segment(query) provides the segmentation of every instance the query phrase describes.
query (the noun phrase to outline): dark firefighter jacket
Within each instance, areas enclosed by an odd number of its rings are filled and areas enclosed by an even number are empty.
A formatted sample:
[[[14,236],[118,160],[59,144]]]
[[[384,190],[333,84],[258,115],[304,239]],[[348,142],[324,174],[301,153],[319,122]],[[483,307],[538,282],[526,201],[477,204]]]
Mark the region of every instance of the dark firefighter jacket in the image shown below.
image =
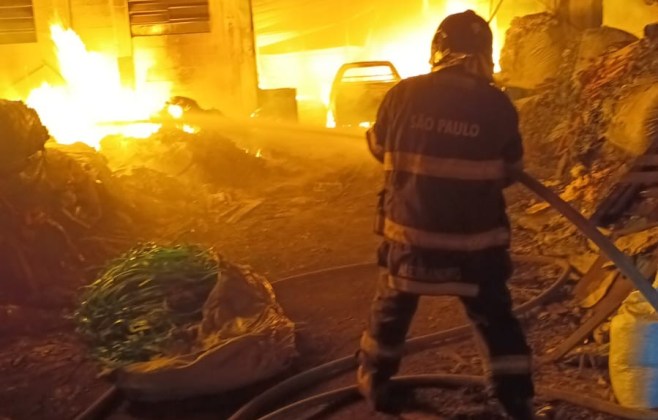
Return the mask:
[[[432,73],[403,80],[388,92],[380,106],[376,122],[368,134],[369,147],[373,155],[384,165],[385,187],[381,197],[378,231],[386,239],[379,258],[389,271],[391,287],[423,294],[477,295],[476,279],[470,279],[464,272],[464,265],[489,264],[504,259],[511,237],[502,190],[506,186],[509,167],[521,165],[523,151],[516,110],[506,95],[483,79],[465,73],[458,68],[448,68]]]

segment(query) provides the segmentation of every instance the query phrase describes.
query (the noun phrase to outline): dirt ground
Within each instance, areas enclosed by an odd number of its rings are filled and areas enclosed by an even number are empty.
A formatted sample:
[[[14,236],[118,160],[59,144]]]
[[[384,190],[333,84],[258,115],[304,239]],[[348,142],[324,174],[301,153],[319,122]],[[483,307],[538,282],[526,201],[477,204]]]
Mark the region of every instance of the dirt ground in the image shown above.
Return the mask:
[[[334,170],[323,169],[285,184],[263,182],[241,194],[261,202],[234,223],[210,224],[201,229],[185,228],[185,239],[211,245],[234,262],[248,264],[274,281],[290,275],[333,266],[372,261],[378,240],[372,233],[372,222],[380,176],[378,166],[365,154],[360,159],[342,163]],[[101,395],[109,385],[98,376],[97,366],[88,359],[84,343],[76,335],[70,318],[74,303],[48,307],[0,305],[0,420],[65,419],[72,418]],[[306,280],[292,280],[274,284],[278,298],[286,313],[296,322],[299,357],[292,370],[282,377],[354,352],[365,324],[377,274],[374,265],[348,271],[315,276]],[[276,378],[254,388],[224,395],[179,402],[144,405],[121,403],[110,419],[186,419],[225,418],[247,400],[282,378]],[[418,404],[408,418],[436,418],[493,419],[502,417],[495,403],[477,388],[418,392]],[[479,374],[480,361],[473,343],[466,340],[410,356],[405,362],[403,374],[442,372]],[[565,324],[575,328],[580,318],[566,305],[558,304],[532,315],[524,321],[536,353],[543,354],[566,334]],[[538,371],[539,384],[582,390],[594,396],[610,398],[605,370],[581,370],[561,365],[541,367]],[[426,334],[465,323],[465,317],[457,302],[447,297],[423,300],[411,332],[412,336]],[[554,279],[543,268],[522,266],[512,282],[516,301],[522,302],[536,295]],[[380,418],[360,403],[336,410],[329,418],[344,419]],[[604,419],[609,418],[564,404],[553,405],[559,419]],[[352,374],[333,380],[321,389],[352,384]],[[513,190],[509,200],[519,201],[522,196]],[[527,250],[527,244],[515,244],[516,249]],[[540,407],[548,404],[539,400]],[[566,288],[562,295],[568,299]]]

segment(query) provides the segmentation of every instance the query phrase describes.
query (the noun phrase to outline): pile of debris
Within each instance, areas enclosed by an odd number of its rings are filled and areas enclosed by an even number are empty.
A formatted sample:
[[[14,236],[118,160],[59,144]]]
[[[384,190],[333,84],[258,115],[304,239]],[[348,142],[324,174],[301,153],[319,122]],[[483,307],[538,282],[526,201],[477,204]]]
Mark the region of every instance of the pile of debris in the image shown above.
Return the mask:
[[[115,136],[105,138],[101,143],[101,152],[108,160],[110,166],[116,173],[135,167],[138,162],[140,167],[153,170],[175,177],[181,177],[198,183],[211,184],[216,187],[242,187],[252,185],[268,175],[269,169],[265,160],[237,146],[235,142],[215,130],[205,129],[195,132],[187,132],[174,128],[164,128],[146,139],[137,139]]]
[[[89,343],[93,354],[117,379],[117,386],[134,398],[150,400],[171,399],[217,393],[242,387],[267,378],[288,368],[296,355],[294,325],[285,315],[277,302],[270,283],[247,267],[231,264],[212,250],[198,245],[159,246],[154,244],[146,244],[135,248],[110,263],[96,281],[87,287],[76,315],[78,330]]]
[[[84,258],[72,238],[72,232],[83,231],[100,220],[96,182],[77,160],[56,150],[46,150],[45,144],[49,137],[37,114],[20,102],[0,101],[0,126],[4,135],[0,138],[0,147],[2,158],[0,169],[0,268],[3,281],[2,294],[12,296],[28,293],[36,295],[43,291],[42,286],[52,283],[54,272],[61,273],[69,266]]]
[[[61,145],[52,140],[35,111],[20,102],[0,100],[0,127],[3,133],[0,143],[0,254],[1,299],[13,302],[26,300],[69,301],[74,290],[89,278],[85,270],[125,251],[136,243],[152,240],[175,241],[190,231],[202,231],[206,226],[231,216],[227,210],[241,210],[239,188],[260,183],[269,171],[266,161],[238,147],[231,140],[212,131],[189,133],[173,128],[163,129],[146,140],[115,137],[104,139],[102,153],[85,144]]]
[[[526,153],[526,162],[530,173],[544,180],[545,184],[559,191],[562,197],[587,217],[594,215],[602,202],[612,194],[612,189],[632,167],[635,157],[650,149],[658,132],[658,40],[648,34],[642,39],[617,29],[604,27],[580,31],[549,12],[516,18],[508,32],[501,62],[501,81],[516,98]],[[589,253],[587,242],[575,233],[571,226],[543,203],[531,204],[528,209],[519,204],[512,211],[516,223],[525,230],[527,243],[543,254],[570,257]]]
[[[639,40],[632,35],[619,30],[605,27],[579,31],[549,14],[540,14],[514,19],[506,41],[506,52],[501,59],[502,81],[521,97],[517,102],[521,119],[521,127],[528,152],[528,160],[543,178],[551,178],[568,183],[570,168],[580,164],[594,172],[603,167],[617,167],[645,150],[656,131],[656,110],[658,106],[658,91],[653,87],[658,77],[658,41],[649,37]],[[615,180],[606,178],[607,185]]]

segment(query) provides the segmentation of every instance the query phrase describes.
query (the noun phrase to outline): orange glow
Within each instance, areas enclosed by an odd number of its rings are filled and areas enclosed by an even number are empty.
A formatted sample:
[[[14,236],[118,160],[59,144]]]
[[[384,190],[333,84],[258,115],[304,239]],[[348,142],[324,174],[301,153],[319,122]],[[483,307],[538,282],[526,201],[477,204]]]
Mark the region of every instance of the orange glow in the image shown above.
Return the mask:
[[[441,20],[450,14],[461,12],[471,9],[486,19],[489,18],[497,1],[483,0],[454,0],[436,1],[422,0],[422,7],[414,21],[387,28],[374,34],[365,46],[349,46],[287,54],[263,55],[259,57],[259,67],[260,86],[265,89],[285,87],[295,87],[298,91],[298,97],[310,102],[315,101],[327,105],[332,82],[340,66],[345,63],[359,61],[391,61],[403,78],[428,73],[431,69],[429,64],[430,44],[434,33]],[[508,27],[500,27],[495,17],[490,24],[494,35],[494,54],[495,72],[500,71],[499,61],[505,33]],[[327,115],[326,126],[333,127],[334,123],[331,115]]]
[[[200,131],[199,128],[196,127],[191,125],[185,124],[180,127],[183,132],[190,134],[194,134],[199,132]]]
[[[449,0],[438,7],[433,7],[428,4],[424,5],[422,17],[414,24],[397,31],[390,32],[390,38],[383,43],[372,48],[368,55],[368,59],[387,60],[393,62],[403,78],[424,74],[430,71],[429,59],[431,39],[440,21],[449,15],[466,11],[470,9],[486,19],[490,16],[491,1],[473,0]],[[494,54],[495,72],[500,71],[499,60],[506,29],[498,28],[498,23],[495,17],[490,24],[494,35]]]
[[[51,36],[56,48],[59,70],[64,83],[55,86],[44,83],[29,94],[26,103],[37,111],[43,123],[58,142],[66,144],[77,142],[83,142],[97,148],[101,139],[110,134],[121,134],[132,137],[143,138],[150,136],[160,128],[160,124],[148,123],[149,118],[158,112],[169,97],[169,87],[149,88],[144,84],[146,71],[151,66],[143,56],[135,61],[135,88],[126,87],[122,82],[116,58],[108,54],[88,51],[84,43],[73,30],[64,28],[59,23],[50,26]]]
[[[171,104],[167,106],[167,111],[171,117],[175,119],[179,119],[182,118],[184,112],[183,108],[179,105],[177,105]]]

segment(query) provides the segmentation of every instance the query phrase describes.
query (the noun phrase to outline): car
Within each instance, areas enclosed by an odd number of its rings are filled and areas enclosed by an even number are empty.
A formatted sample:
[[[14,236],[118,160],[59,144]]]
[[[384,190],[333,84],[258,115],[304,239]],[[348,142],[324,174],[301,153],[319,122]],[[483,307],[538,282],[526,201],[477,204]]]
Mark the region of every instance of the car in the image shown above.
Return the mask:
[[[329,111],[336,127],[342,127],[369,126],[375,121],[378,108],[386,93],[402,79],[394,65],[388,61],[362,61],[343,64],[337,72],[332,85],[329,103]]]

